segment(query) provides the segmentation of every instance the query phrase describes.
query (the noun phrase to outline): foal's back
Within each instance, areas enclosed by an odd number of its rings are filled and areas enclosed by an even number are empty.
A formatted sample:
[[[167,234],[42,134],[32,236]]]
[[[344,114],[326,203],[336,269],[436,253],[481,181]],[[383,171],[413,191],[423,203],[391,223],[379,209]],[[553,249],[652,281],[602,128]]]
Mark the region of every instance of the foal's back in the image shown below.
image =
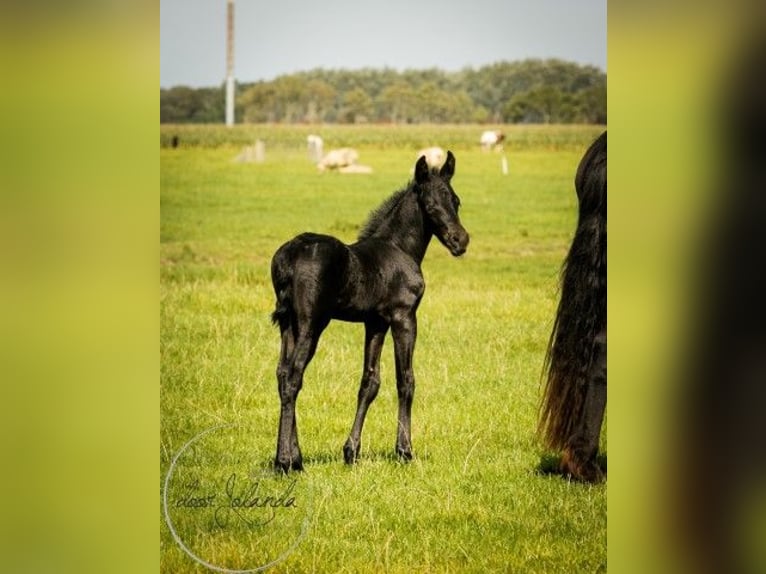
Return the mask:
[[[422,296],[424,284],[419,265],[410,257],[391,243],[370,238],[348,245],[331,236],[313,233],[303,233],[281,246],[272,259],[272,280],[277,300],[277,309],[273,317],[275,322],[292,308],[298,317],[315,316],[324,320],[336,319],[361,323],[376,316],[389,321],[396,307],[409,307]]]

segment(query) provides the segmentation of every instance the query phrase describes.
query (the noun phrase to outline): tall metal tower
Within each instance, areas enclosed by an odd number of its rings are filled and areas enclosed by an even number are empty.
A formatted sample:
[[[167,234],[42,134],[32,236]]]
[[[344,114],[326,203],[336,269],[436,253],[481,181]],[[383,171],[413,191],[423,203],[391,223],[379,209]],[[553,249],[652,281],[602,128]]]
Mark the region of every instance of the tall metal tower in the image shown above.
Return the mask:
[[[234,0],[227,0],[227,61],[226,84],[226,99],[225,122],[228,127],[234,125],[234,93],[235,89],[234,70]]]

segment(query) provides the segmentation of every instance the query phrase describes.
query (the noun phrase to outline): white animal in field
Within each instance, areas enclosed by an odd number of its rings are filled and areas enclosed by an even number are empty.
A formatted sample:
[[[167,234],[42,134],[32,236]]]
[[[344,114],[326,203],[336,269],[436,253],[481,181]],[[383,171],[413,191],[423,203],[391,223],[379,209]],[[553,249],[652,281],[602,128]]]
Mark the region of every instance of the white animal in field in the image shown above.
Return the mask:
[[[359,157],[358,152],[352,148],[341,148],[329,151],[317,164],[317,168],[321,171],[338,169],[344,167],[350,166],[356,163]]]
[[[502,150],[502,143],[506,137],[502,132],[494,130],[483,131],[480,139],[480,143],[483,150],[487,151],[493,149]]]
[[[323,141],[321,137],[315,134],[311,134],[307,136],[308,155],[310,160],[315,163],[319,162],[323,155]]]
[[[416,157],[416,160],[423,156],[425,156],[427,164],[431,168],[439,168],[443,165],[446,158],[446,152],[440,147],[432,147],[425,148],[419,151]]]

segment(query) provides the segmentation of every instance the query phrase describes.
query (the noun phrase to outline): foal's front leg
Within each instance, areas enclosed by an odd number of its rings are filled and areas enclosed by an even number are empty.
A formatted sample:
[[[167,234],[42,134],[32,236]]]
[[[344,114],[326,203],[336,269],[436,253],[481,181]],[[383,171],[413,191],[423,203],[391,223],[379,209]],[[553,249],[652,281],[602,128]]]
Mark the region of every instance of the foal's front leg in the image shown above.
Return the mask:
[[[356,414],[352,429],[343,449],[345,462],[350,465],[358,459],[361,443],[361,434],[368,408],[376,397],[380,386],[379,360],[386,333],[389,325],[382,321],[369,321],[365,323],[365,346],[363,372],[358,397],[358,401]]]
[[[411,432],[411,410],[414,394],[414,388],[415,384],[412,359],[417,332],[417,324],[414,310],[394,319],[392,323],[392,332],[395,349],[395,360],[399,408],[398,413],[398,423],[396,447],[396,453],[401,459],[408,461],[412,459]]]

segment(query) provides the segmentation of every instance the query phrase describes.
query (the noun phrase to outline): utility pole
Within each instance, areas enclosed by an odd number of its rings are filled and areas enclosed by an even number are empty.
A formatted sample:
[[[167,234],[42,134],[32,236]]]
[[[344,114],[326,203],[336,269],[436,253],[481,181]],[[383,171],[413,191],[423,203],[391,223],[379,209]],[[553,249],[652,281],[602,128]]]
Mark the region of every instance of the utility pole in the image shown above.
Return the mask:
[[[234,72],[234,0],[227,0],[227,57],[226,88],[226,99],[225,122],[228,127],[234,125],[234,93],[235,89]]]

